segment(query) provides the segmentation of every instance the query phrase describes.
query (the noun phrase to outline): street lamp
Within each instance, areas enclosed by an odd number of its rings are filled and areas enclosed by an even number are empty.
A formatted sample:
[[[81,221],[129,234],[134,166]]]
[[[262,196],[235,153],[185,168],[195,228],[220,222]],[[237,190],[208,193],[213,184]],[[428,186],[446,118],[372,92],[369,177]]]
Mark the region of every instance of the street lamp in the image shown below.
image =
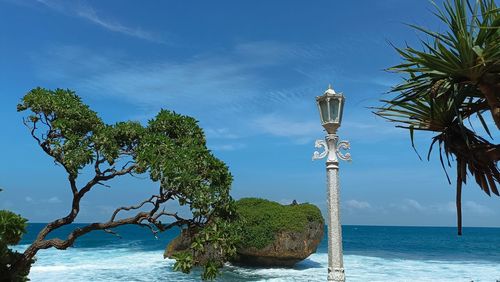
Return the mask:
[[[348,152],[345,155],[340,152],[341,148],[345,150],[350,149],[350,145],[348,141],[338,141],[338,137],[336,133],[341,124],[345,98],[341,93],[337,93],[329,86],[322,96],[315,97],[316,99],[320,115],[321,122],[327,133],[325,140],[316,140],[315,147],[319,148],[323,147],[325,151],[321,152],[316,151],[313,155],[313,160],[320,159],[327,157],[326,161],[327,177],[327,202],[328,214],[327,219],[328,227],[328,281],[345,281],[345,276],[343,264],[342,234],[340,220],[339,180],[338,177],[339,163],[338,159],[351,161],[351,156]]]

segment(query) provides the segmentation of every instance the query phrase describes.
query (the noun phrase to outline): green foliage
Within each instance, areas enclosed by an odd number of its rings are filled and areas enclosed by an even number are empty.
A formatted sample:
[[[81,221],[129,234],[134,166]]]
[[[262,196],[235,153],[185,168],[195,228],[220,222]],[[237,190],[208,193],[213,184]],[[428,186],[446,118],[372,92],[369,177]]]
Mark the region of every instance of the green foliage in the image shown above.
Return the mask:
[[[293,205],[282,205],[278,203],[263,199],[255,198],[244,198],[236,201],[237,212],[241,219],[241,239],[240,244],[244,247],[252,247],[261,249],[267,246],[274,241],[276,233],[280,231],[295,231],[299,232],[304,231],[309,222],[319,222],[323,223],[323,218],[319,209],[315,206],[308,203]]]
[[[230,204],[232,200],[229,194],[229,189],[232,182],[232,177],[226,165],[218,159],[206,148],[204,135],[194,119],[171,112],[163,110],[154,119],[150,120],[144,136],[136,150],[136,159],[139,166],[148,170],[152,181],[160,181],[163,190],[175,192],[181,205],[189,203],[194,216],[206,215],[210,212],[215,212],[217,216],[223,214],[231,216],[235,213],[231,211]]]
[[[73,182],[72,189],[77,190],[75,180],[83,168],[89,167],[96,172],[96,177],[86,186],[79,191],[78,196],[82,196],[94,185],[121,175],[147,173],[152,181],[159,184],[159,195],[154,195],[148,203],[155,205],[148,218],[143,218],[136,224],[145,224],[162,231],[177,225],[197,230],[196,243],[192,247],[192,251],[178,257],[175,269],[188,273],[193,266],[205,265],[203,277],[213,279],[227,257],[234,254],[236,237],[231,226],[236,218],[234,202],[229,193],[232,181],[232,177],[226,164],[214,156],[206,147],[205,135],[195,119],[166,110],[162,110],[144,126],[137,122],[128,121],[111,124],[106,124],[71,90],[36,88],[27,93],[18,106],[18,111],[30,111],[24,123],[31,129],[32,135],[46,153],[65,168]],[[192,218],[181,218],[175,213],[162,213],[159,205],[170,200],[177,200],[181,206],[187,205],[192,213]],[[219,254],[213,259],[205,260],[201,262],[195,259],[199,254],[204,252],[200,246],[208,246]],[[163,215],[171,216],[176,222],[175,224],[162,224],[158,219]]]
[[[50,153],[55,159],[55,161],[63,165],[71,175],[76,177],[78,170],[82,168],[93,161],[93,153],[90,147],[92,134],[94,132],[103,125],[102,121],[95,112],[81,102],[81,100],[73,91],[60,89],[53,90],[49,90],[41,88],[36,88],[26,94],[17,108],[18,111],[30,110],[31,114],[25,119],[25,123],[31,122],[32,125],[31,130],[37,130],[36,126],[40,126],[45,127],[50,134],[43,140],[39,137],[37,140],[45,151]]]
[[[399,127],[408,129],[412,143],[415,130],[437,132],[429,148],[429,156],[433,146],[437,143],[440,151],[448,157],[453,154],[458,160],[460,179],[465,183],[467,177],[466,166],[475,178],[477,184],[489,195],[491,191],[500,196],[495,183],[500,181],[500,174],[495,164],[498,159],[495,146],[479,135],[475,130],[464,123],[466,119],[476,118],[491,137],[490,130],[482,116],[483,111],[498,109],[498,105],[487,100],[488,91],[483,91],[493,79],[500,85],[500,12],[493,0],[481,0],[473,5],[467,0],[444,1],[444,11],[438,7],[435,15],[447,25],[449,30],[443,33],[433,32],[420,27],[412,26],[429,36],[434,41],[432,45],[422,41],[425,50],[421,51],[408,46],[403,49],[396,48],[405,62],[389,69],[409,76],[404,82],[394,87],[390,92],[401,93],[391,100],[383,100],[384,106],[377,108],[377,114],[392,122],[397,123]],[[444,169],[443,156],[439,157]],[[498,93],[493,95],[498,99]]]
[[[188,250],[183,252],[179,252],[173,256],[176,260],[174,267],[173,266],[174,271],[180,271],[187,274],[190,273],[194,265],[193,257]]]
[[[186,252],[181,252],[174,255],[176,262],[173,267],[174,271],[180,271],[184,273],[189,274],[194,266],[196,265],[196,261],[193,259],[193,255],[188,251],[184,251]],[[209,260],[205,262],[204,267],[202,274],[202,280],[214,280],[220,272],[220,270],[223,266],[223,262],[220,260]]]
[[[28,281],[27,276],[29,272],[30,265],[19,273],[14,274],[9,271],[9,267],[20,258],[21,254],[15,251],[13,251],[7,246],[18,244],[22,236],[26,231],[25,229],[27,220],[16,214],[10,211],[4,210],[0,210],[0,281]]]
[[[192,241],[188,250],[174,254],[173,256],[176,260],[174,266],[174,270],[189,273],[193,267],[202,265],[204,267],[202,275],[202,280],[214,280],[219,273],[219,270],[228,259],[236,255],[236,245],[241,239],[241,226],[233,216],[230,221],[225,217],[216,217],[201,229],[190,230],[194,234],[191,239]],[[230,205],[234,208],[234,202]],[[226,218],[226,220],[222,220],[221,218]]]
[[[455,83],[462,82],[470,84],[474,84],[481,80],[487,73],[498,73],[500,56],[500,12],[496,5],[494,0],[480,0],[473,4],[466,0],[456,0],[452,2],[448,0],[443,3],[444,9],[439,8],[435,3],[436,9],[435,14],[449,30],[441,33],[428,30],[422,27],[411,25],[415,29],[429,36],[431,43],[427,40],[421,40],[424,50],[415,49],[409,46],[405,48],[395,48],[405,61],[401,64],[393,67],[388,70],[410,75],[409,80],[395,87],[394,92],[404,91],[399,98],[423,94],[432,84],[444,79],[449,83],[439,86],[448,89]]]
[[[219,274],[219,270],[222,266],[222,263],[219,261],[213,261],[211,260],[207,262],[203,272],[202,275],[202,279],[205,280],[214,280],[217,276]]]
[[[16,214],[10,211],[4,210],[0,210],[0,243],[7,245],[13,245],[18,244],[22,236],[26,231],[26,224],[27,220]]]
[[[390,92],[399,94],[389,100],[382,100],[384,105],[376,108],[376,114],[409,131],[412,147],[415,131],[427,131],[435,133],[429,148],[428,159],[434,146],[438,146],[440,161],[451,184],[444,162],[451,166],[450,159],[455,157],[457,170],[457,208],[461,205],[461,183],[466,183],[468,170],[482,190],[490,196],[490,191],[500,196],[496,183],[500,182],[500,173],[496,164],[500,156],[500,147],[490,142],[472,127],[471,119],[479,121],[487,135],[493,139],[489,128],[482,115],[488,110],[500,130],[500,102],[498,98],[500,91],[500,11],[493,0],[481,0],[472,2],[468,0],[448,0],[443,2],[443,9],[436,5],[435,15],[447,26],[446,32],[434,32],[418,26],[410,25],[428,36],[427,40],[421,40],[423,51],[409,46],[395,49],[403,59],[402,63],[388,70],[404,75],[404,81],[392,88]],[[459,214],[459,235],[461,219]],[[470,126],[466,125],[468,119]]]

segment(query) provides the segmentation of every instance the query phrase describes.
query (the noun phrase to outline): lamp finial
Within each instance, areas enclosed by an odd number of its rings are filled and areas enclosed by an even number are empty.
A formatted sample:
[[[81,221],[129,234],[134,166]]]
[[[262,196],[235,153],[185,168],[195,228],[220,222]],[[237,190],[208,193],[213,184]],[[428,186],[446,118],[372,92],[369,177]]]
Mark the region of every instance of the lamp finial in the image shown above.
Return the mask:
[[[325,92],[325,94],[330,94],[328,95],[336,94],[335,90],[332,88],[331,83],[330,85],[329,83],[328,88]]]

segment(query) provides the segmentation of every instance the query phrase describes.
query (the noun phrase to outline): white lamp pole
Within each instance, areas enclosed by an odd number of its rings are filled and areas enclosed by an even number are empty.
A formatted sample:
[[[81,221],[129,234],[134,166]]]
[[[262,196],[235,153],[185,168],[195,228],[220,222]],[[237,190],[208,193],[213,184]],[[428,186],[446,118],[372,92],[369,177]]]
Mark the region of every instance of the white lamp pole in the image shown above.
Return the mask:
[[[314,151],[313,160],[320,159],[327,157],[326,161],[327,179],[327,202],[328,214],[327,219],[328,227],[328,281],[345,281],[345,276],[343,262],[342,233],[340,219],[340,192],[338,171],[339,169],[339,163],[338,159],[351,161],[351,157],[349,153],[343,154],[339,151],[342,149],[348,150],[350,147],[349,141],[338,141],[337,130],[340,126],[341,122],[345,97],[340,93],[336,93],[330,86],[323,95],[316,98],[322,123],[327,133],[325,140],[317,140],[315,144],[316,148],[324,148],[323,152]]]

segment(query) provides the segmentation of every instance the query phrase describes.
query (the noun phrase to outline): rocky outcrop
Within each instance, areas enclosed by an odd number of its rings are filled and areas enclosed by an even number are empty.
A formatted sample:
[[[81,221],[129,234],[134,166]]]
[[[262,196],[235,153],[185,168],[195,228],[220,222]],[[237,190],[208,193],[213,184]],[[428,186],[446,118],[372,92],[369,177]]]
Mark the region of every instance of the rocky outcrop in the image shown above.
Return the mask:
[[[181,252],[187,250],[190,246],[192,242],[192,237],[188,229],[183,229],[180,235],[173,239],[167,246],[164,252],[164,258],[173,258],[173,257],[176,253]]]
[[[246,198],[236,202],[239,215],[241,219],[242,240],[237,249],[237,255],[230,261],[235,264],[251,266],[278,267],[290,267],[314,253],[323,238],[324,228],[324,222],[320,211],[316,206],[309,204],[300,204],[282,205],[278,203],[256,198]],[[170,242],[165,251],[164,256],[170,258],[177,253],[188,249],[192,241],[193,234],[185,229],[179,236]]]
[[[258,249],[254,247],[240,248],[237,249],[237,255],[232,262],[236,264],[252,266],[268,266],[291,267],[300,261],[305,259],[315,252],[323,237],[324,229],[323,223],[313,222],[308,224],[305,230],[301,232],[293,231],[281,231],[276,234],[275,239],[271,244],[261,249]]]
[[[188,250],[192,243],[195,235],[195,231],[187,229],[183,229],[180,235],[173,239],[167,246],[164,252],[164,258],[173,258],[175,254]],[[204,265],[210,260],[214,260],[219,261],[223,259],[220,253],[210,245],[203,252],[196,255],[196,261],[195,265]]]

